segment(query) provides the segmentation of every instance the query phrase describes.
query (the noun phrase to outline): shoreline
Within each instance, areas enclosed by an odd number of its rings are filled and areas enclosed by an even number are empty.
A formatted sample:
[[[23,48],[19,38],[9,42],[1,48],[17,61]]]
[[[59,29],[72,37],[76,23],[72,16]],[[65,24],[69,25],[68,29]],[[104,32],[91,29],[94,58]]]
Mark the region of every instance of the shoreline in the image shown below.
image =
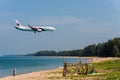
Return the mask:
[[[54,72],[60,71],[63,68],[51,69],[52,70],[36,71],[36,72],[24,73],[24,74],[19,74],[15,76],[6,76],[6,77],[2,77],[2,78],[0,78],[0,80],[38,80],[39,79],[39,80],[43,80],[48,77],[54,76],[53,74],[51,76],[50,73],[54,73]],[[46,77],[46,76],[48,76]],[[61,75],[62,76],[62,75]],[[39,78],[40,78],[40,79]]]
[[[54,77],[55,78],[60,77],[63,78],[62,75],[62,68],[58,68],[56,69],[46,70],[33,72],[22,74],[21,74],[14,76],[8,76],[0,78],[0,80],[52,80],[48,78]],[[116,57],[80,57],[83,58],[92,58],[92,62],[94,63],[103,61],[112,60],[119,59]],[[65,79],[61,79],[59,80],[63,80]],[[55,80],[57,79],[53,79]]]

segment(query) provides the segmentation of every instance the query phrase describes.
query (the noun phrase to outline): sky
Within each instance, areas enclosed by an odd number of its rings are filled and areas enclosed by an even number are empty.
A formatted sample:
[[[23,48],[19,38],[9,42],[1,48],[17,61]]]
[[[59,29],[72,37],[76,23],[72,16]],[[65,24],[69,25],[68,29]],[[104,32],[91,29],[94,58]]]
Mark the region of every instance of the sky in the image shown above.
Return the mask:
[[[8,55],[13,54],[17,55],[22,54],[34,53],[38,51],[47,50],[63,51],[64,50],[72,50],[81,49],[91,44],[96,44],[100,43],[105,42],[110,39],[112,39],[120,36],[120,1],[118,0],[0,0],[0,55]],[[47,26],[52,26],[56,28],[56,31],[52,32],[40,32],[35,34],[34,32],[28,32],[17,30],[13,27],[15,27],[15,22],[16,18],[22,25],[26,25],[28,24],[32,25]]]

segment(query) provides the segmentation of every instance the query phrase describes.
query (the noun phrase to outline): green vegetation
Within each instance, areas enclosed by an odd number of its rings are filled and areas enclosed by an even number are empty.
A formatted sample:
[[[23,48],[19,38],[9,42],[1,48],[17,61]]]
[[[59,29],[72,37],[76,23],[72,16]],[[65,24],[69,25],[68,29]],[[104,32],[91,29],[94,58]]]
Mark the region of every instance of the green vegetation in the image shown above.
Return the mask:
[[[60,74],[61,76],[55,76],[47,77],[52,80],[58,80],[56,79],[60,80],[58,79],[72,80],[120,80],[120,59],[117,60],[113,60],[105,61],[97,63],[93,63],[96,73],[85,75],[80,75],[82,74],[78,75],[73,75],[75,74],[68,75],[64,77],[62,75],[62,71],[63,72],[61,68],[61,70],[56,72],[51,72],[55,74]],[[72,71],[73,70],[74,72],[75,67],[71,67],[70,71],[71,70]]]
[[[120,38],[116,38],[112,40],[108,40],[107,42],[96,44],[98,45],[94,44],[90,45],[86,47],[83,49],[74,50],[68,51],[58,51],[60,52],[52,51],[39,51],[33,54],[29,54],[26,56],[92,56],[107,57],[120,57]]]
[[[90,80],[88,79],[93,80],[120,80],[120,60],[109,60],[111,61],[106,61],[97,63],[93,63],[94,66],[96,71],[97,71],[97,73],[90,75],[79,75],[73,76],[75,75],[71,76],[66,76],[66,78],[68,78],[72,80]]]
[[[111,61],[106,61],[98,63],[94,63],[94,64],[97,70],[98,69],[111,70],[115,70],[113,71],[117,70],[115,71],[120,71],[120,64],[120,60],[109,60]],[[119,69],[119,70],[118,70],[118,69]]]
[[[105,73],[101,75],[101,77],[105,77],[106,79],[107,80],[120,80],[120,59],[118,60],[116,60],[106,61],[98,63],[94,63],[96,70],[101,73]]]

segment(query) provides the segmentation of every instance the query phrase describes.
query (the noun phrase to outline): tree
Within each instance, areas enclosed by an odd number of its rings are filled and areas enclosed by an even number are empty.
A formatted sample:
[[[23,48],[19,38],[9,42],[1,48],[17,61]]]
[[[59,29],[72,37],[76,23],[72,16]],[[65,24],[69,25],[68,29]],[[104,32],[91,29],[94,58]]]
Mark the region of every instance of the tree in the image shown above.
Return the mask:
[[[94,44],[86,46],[84,49],[71,50],[67,51],[58,51],[60,52],[52,51],[39,51],[33,54],[28,54],[28,56],[92,56],[107,57],[120,57],[120,38],[113,38],[115,39],[111,39],[106,42],[100,43],[96,45]]]
[[[120,56],[119,47],[118,49],[117,45],[114,44],[112,51],[113,55],[113,56],[118,57],[116,56]]]
[[[92,45],[90,45],[84,48],[84,50],[83,55],[86,56],[96,56],[96,45],[94,44]]]

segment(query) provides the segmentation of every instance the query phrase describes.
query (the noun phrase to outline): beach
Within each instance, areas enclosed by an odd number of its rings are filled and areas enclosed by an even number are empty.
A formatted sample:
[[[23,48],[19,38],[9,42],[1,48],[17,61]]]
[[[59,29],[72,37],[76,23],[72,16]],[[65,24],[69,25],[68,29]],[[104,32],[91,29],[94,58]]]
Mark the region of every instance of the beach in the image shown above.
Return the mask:
[[[62,68],[59,68],[51,70],[40,71],[34,72],[23,74],[18,75],[14,76],[9,76],[1,78],[0,79],[1,80],[65,80],[65,77],[61,76],[64,75],[62,73],[63,69]],[[118,58],[108,57],[101,58],[97,57],[89,57],[92,58],[93,63],[94,62],[99,62],[109,60],[114,60]],[[68,77],[67,80],[69,80]]]
[[[62,77],[62,74],[58,73],[62,71],[62,69],[54,69],[54,70],[40,71],[30,73],[17,75],[15,76],[9,76],[2,78],[0,78],[0,80],[51,80],[51,78],[57,80],[54,78],[61,77]],[[61,80],[62,80],[62,79],[61,78]]]
[[[119,59],[116,57],[92,57],[92,62],[94,63],[103,61],[112,60]]]

